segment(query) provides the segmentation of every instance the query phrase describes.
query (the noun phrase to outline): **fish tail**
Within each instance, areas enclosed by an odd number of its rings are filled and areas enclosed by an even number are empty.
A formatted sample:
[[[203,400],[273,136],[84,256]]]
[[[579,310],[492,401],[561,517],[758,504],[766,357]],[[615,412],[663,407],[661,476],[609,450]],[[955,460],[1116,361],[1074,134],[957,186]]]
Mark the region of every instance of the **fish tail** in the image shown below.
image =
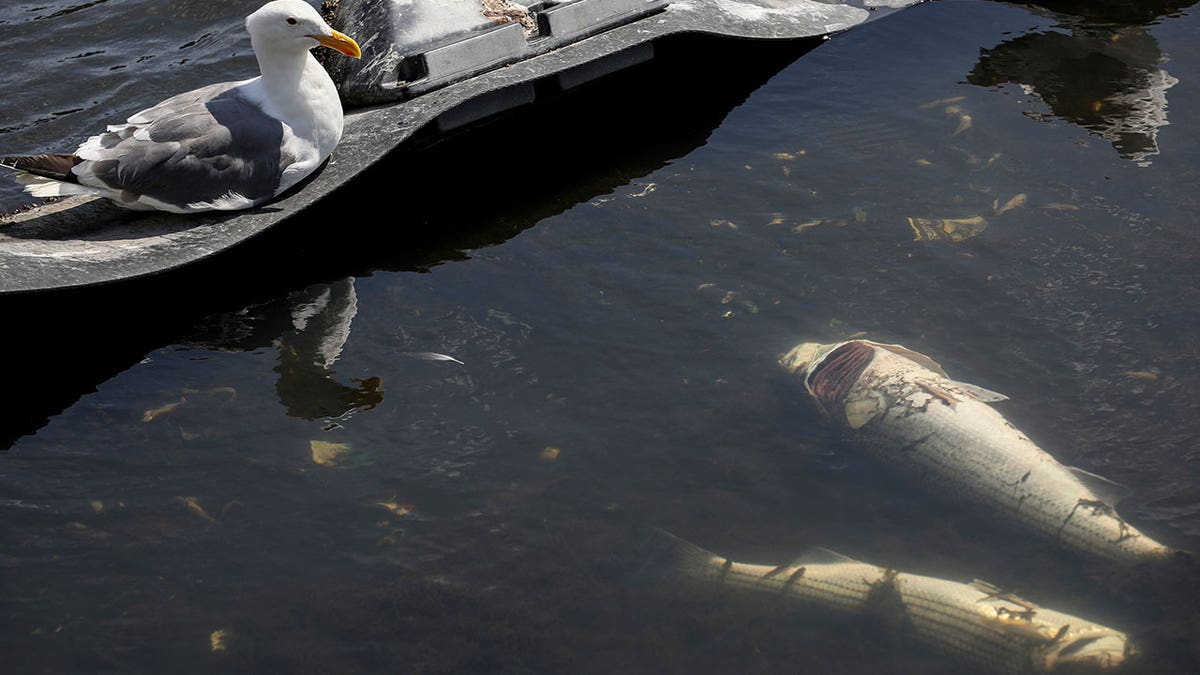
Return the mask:
[[[692,578],[706,577],[727,561],[709,551],[657,527],[648,527],[640,535],[639,547],[642,561],[641,576],[682,576]]]

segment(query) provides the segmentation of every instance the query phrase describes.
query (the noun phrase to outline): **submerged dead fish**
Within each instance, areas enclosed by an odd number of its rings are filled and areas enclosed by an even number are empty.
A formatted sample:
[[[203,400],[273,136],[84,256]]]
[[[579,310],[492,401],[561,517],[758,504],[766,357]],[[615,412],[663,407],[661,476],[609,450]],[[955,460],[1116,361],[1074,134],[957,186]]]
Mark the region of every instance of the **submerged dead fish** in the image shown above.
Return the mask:
[[[936,485],[987,506],[1074,549],[1126,562],[1165,557],[1172,551],[1124,521],[1114,509],[1121,487],[1094,474],[1062,465],[986,404],[1007,398],[983,388],[951,380],[936,362],[904,347],[861,340],[824,345],[809,343],[797,345],[780,360],[782,366],[801,377],[807,390],[823,413],[846,426],[882,460],[920,473]]]
[[[965,583],[900,572],[857,561],[825,549],[813,549],[791,563],[776,566],[736,563],[662,531],[654,536],[657,562],[692,580],[772,594],[851,615],[874,615],[886,620],[883,624],[901,627],[918,640],[955,659],[998,673],[1049,673],[1065,667],[1104,670],[1120,667],[1135,651],[1125,633],[1087,620],[1041,607],[979,581]]]

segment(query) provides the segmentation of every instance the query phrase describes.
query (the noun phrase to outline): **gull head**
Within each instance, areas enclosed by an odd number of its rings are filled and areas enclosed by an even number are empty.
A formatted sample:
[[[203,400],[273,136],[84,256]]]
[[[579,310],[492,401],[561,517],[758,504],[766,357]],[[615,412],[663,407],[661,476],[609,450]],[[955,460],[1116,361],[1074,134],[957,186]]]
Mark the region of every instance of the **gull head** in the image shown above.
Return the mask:
[[[321,17],[315,8],[302,0],[272,0],[247,17],[246,28],[251,38],[252,45],[256,52],[303,52],[318,46],[324,46],[354,58],[361,58],[361,51],[358,44],[351,38],[331,28]]]

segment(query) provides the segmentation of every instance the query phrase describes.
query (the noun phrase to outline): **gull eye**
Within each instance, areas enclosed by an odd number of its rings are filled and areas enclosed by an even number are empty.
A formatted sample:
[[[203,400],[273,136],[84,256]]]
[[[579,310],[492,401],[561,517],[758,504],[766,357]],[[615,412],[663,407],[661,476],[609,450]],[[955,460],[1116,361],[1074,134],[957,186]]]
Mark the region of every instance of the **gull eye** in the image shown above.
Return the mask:
[[[295,25],[298,23],[297,19],[293,17],[290,17],[286,20],[289,25]]]

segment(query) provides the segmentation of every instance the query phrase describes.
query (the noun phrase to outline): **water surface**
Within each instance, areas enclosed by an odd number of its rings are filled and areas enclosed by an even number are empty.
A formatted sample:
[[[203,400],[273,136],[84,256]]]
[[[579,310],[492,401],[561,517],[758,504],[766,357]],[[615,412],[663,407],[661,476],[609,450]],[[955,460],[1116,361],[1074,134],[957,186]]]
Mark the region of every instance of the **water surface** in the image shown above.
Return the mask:
[[[1139,672],[1188,673],[1200,667],[1200,615],[1193,578],[1160,578],[1077,557],[889,475],[829,431],[774,362],[792,344],[862,335],[929,353],[955,377],[1008,394],[1003,413],[1061,460],[1130,486],[1121,514],[1160,541],[1200,550],[1200,305],[1195,228],[1200,170],[1197,15],[1186,3],[1110,4],[1073,14],[1071,6],[964,1],[923,4],[816,45],[762,46],[688,39],[661,46],[661,62],[426,149],[402,153],[282,230],[190,271],[91,293],[7,299],[5,347],[11,363],[0,457],[0,651],[17,672],[720,672],[961,673],[961,666],[869,626],[732,594],[694,594],[639,577],[638,527],[655,524],[737,560],[781,564],[812,544],[903,570],[964,580],[982,578],[1046,605],[1129,630],[1144,648]],[[240,27],[243,3],[24,3],[6,13],[0,144],[6,153],[72,148],[98,127],[184,87],[251,74],[253,61]],[[27,199],[6,183],[0,207],[19,208]]]

